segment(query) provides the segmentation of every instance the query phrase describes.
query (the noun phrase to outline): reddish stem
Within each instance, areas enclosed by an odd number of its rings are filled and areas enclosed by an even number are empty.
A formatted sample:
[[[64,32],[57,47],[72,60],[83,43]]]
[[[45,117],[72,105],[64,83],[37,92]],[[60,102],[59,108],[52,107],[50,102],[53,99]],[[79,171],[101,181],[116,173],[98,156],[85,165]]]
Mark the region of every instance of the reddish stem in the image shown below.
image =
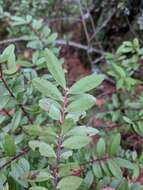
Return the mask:
[[[67,99],[68,95],[68,91],[66,90],[65,89],[64,96],[63,105],[62,110],[60,123],[63,124],[64,122],[65,115],[67,103],[68,103],[68,97]]]

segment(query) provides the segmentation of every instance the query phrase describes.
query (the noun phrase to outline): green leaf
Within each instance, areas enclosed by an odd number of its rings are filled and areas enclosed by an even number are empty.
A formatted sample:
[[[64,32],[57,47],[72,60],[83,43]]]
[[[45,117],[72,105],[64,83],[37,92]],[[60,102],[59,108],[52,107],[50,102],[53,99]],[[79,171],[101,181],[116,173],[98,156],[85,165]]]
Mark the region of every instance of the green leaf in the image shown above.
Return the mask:
[[[73,151],[65,151],[67,152],[63,152],[61,155],[61,159],[62,158],[66,160],[70,158],[68,157],[71,157],[73,155]]]
[[[23,126],[24,131],[30,135],[33,136],[54,136],[56,139],[56,135],[55,132],[50,129],[52,128],[42,127],[38,125],[25,125],[27,126]]]
[[[117,189],[118,190],[129,190],[128,183],[126,179],[123,179],[119,185]]]
[[[84,179],[84,183],[85,183],[87,188],[89,189],[91,186],[94,180],[94,176],[92,171],[91,170],[87,172],[85,178]]]
[[[74,176],[70,176],[66,177],[60,180],[60,181],[57,186],[57,189],[64,190],[77,190],[80,186],[83,180],[82,178]]]
[[[95,88],[100,85],[103,80],[104,80],[104,76],[102,75],[97,75],[93,74],[89,76],[87,76],[85,77],[76,82],[70,89],[69,92],[71,94],[80,94],[88,91],[94,88]]]
[[[107,162],[106,161],[102,161],[100,162],[101,166],[101,167],[103,171],[106,176],[112,176],[110,171],[107,165]]]
[[[33,82],[34,87],[39,91],[45,96],[49,97],[53,99],[60,100],[62,101],[63,99],[61,94],[57,87],[52,84],[52,83],[44,79],[42,79],[38,77],[34,79]]]
[[[41,156],[48,157],[56,157],[55,151],[53,149],[50,145],[44,142],[42,142],[37,140],[33,140],[29,142],[29,145],[32,150],[35,151],[36,148],[39,148],[39,153],[40,151]]]
[[[51,99],[45,98],[39,101],[39,105],[43,110],[47,111],[49,116],[53,119],[56,120],[60,120],[61,118],[61,113],[59,108],[57,108],[61,106],[56,102],[52,101]]]
[[[4,140],[3,144],[4,150],[7,156],[14,156],[16,153],[16,146],[14,140],[10,135],[6,134],[4,138]]]
[[[50,35],[47,39],[48,44],[52,43],[56,40],[57,36],[57,33],[54,33]]]
[[[100,132],[96,129],[92,127],[84,126],[80,126],[76,127],[71,130],[66,134],[67,136],[76,135],[77,137],[77,135],[81,136],[84,135],[93,136],[99,133]]]
[[[73,136],[67,139],[63,142],[62,146],[69,149],[79,149],[85,146],[91,142],[91,138],[87,136]]]
[[[139,163],[135,164],[134,163],[133,174],[132,178],[134,179],[137,179],[139,177],[140,173],[140,166],[137,164]]]
[[[134,168],[134,164],[133,164],[128,160],[121,158],[118,158],[114,159],[119,167],[130,169],[133,169]]]
[[[136,37],[133,41],[133,45],[135,49],[139,49],[140,47],[139,41]]]
[[[12,44],[10,45],[4,49],[3,54],[2,52],[1,59],[4,59],[3,60],[3,61],[7,61],[9,57],[13,52],[14,54],[15,46]],[[2,61],[2,60],[1,60],[1,61]]]
[[[85,94],[81,96],[74,101],[68,105],[67,110],[69,112],[81,112],[85,111],[89,109],[94,105],[95,105],[96,101],[96,100],[92,95],[88,94]]]
[[[59,173],[60,177],[65,177],[71,175],[71,171],[75,170],[73,169],[78,169],[79,168],[80,170],[80,167],[78,163],[76,162],[68,162],[60,164],[59,169]]]
[[[123,120],[128,123],[131,124],[133,124],[132,120],[129,118],[125,116],[123,116]]]
[[[59,85],[65,89],[66,88],[66,84],[64,72],[61,65],[60,65],[58,60],[56,56],[48,49],[46,49],[45,54],[45,55],[47,62],[47,66],[49,71],[52,75],[55,80],[56,80]]]
[[[23,126],[23,130],[27,133],[29,133],[27,134],[33,136],[37,136],[41,135],[42,131],[42,128],[38,125],[25,125],[27,126]]]
[[[110,159],[111,160],[107,160],[107,163],[110,170],[113,176],[117,178],[117,179],[121,179],[122,177],[122,172],[120,168],[115,161]]]
[[[23,170],[23,172],[26,172],[24,173],[29,172],[30,168],[30,164],[29,163],[25,158],[21,158],[18,163]]]
[[[7,104],[8,104],[10,97],[7,95],[3,95],[5,96],[1,96],[0,103],[0,108],[2,111],[3,107],[4,109]]]
[[[102,158],[105,154],[106,146],[105,142],[103,138],[100,138],[97,144],[96,148],[97,152],[97,156],[100,158]]]
[[[13,133],[19,126],[22,118],[22,114],[21,110],[20,110],[16,112],[13,117],[11,123]]]
[[[22,25],[26,24],[26,20],[19,16],[11,16],[11,20],[13,21],[12,25],[15,26]]]
[[[97,163],[93,164],[93,168],[92,166],[95,177],[100,178],[104,177],[103,176],[102,170],[99,162],[95,162]]]
[[[22,162],[22,164],[21,165],[21,161],[17,163],[16,162],[12,163],[11,166],[10,177],[11,175],[13,179],[14,178],[16,181],[18,183],[24,187],[26,188],[28,187],[28,183],[26,177],[26,176],[29,172],[30,171],[26,171],[27,167],[28,166],[24,167]]]
[[[37,172],[39,171],[34,171],[29,174],[29,178],[28,181],[31,182],[41,182],[48,181],[51,177],[51,175],[47,172],[43,171]],[[33,177],[34,175],[34,179]]]
[[[47,188],[38,186],[34,186],[30,188],[28,189],[30,190],[49,190]]]
[[[19,60],[16,61],[16,64],[21,66],[24,67],[32,67],[33,66],[31,62],[19,59]]]
[[[70,119],[65,119],[64,123],[61,125],[63,133],[64,134],[65,134],[75,126],[75,124],[73,120],[74,119],[72,119],[68,118]]]
[[[10,45],[6,48],[5,49],[2,54],[0,58],[0,62],[7,61],[7,65],[8,69],[4,70],[4,73],[7,74],[12,74],[16,72],[16,61],[14,50],[15,52],[15,46],[12,44]]]
[[[115,63],[113,63],[112,66],[113,69],[117,75],[123,78],[126,78],[126,73],[124,69],[120,66],[119,66]]]
[[[40,48],[40,51],[43,47],[42,42],[39,40],[33,40],[35,41],[31,41],[27,43],[27,48],[36,49],[34,50],[39,50]]]
[[[121,136],[120,133],[116,134],[114,137],[113,135],[112,142],[110,142],[109,147],[109,156],[114,156],[118,151],[120,146]]]

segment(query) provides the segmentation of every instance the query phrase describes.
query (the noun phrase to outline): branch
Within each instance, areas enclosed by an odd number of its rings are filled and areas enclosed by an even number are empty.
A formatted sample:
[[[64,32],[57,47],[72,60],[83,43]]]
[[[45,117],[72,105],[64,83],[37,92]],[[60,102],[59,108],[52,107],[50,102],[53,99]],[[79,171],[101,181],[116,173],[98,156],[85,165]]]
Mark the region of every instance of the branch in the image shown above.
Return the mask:
[[[56,45],[64,46],[68,46],[67,45],[77,49],[80,49],[86,51],[90,53],[95,53],[103,55],[105,55],[105,52],[95,48],[91,47],[89,47],[86,45],[74,42],[75,41],[71,41],[60,39],[59,39],[55,41]],[[12,38],[0,41],[0,45],[12,43],[16,43],[24,41],[29,41],[24,38],[26,37],[20,37],[18,38]]]
[[[4,169],[5,167],[9,166],[12,162],[17,160],[22,156],[28,153],[29,152],[29,148],[27,147],[25,147],[20,153],[13,157],[11,159],[1,166],[0,167],[0,171]]]
[[[59,45],[66,45],[79,49],[87,51],[89,53],[95,53],[103,55],[105,55],[105,52],[95,48],[87,46],[88,45],[85,45],[71,41],[68,41],[60,39],[58,40],[56,40],[56,44]]]

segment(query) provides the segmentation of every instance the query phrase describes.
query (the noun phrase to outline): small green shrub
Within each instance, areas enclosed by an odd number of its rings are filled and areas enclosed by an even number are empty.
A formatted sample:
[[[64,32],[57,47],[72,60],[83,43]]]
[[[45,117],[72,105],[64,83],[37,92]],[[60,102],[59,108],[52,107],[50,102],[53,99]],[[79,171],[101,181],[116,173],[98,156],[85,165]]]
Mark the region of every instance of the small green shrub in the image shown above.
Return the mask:
[[[137,189],[143,188],[138,184],[129,183],[124,177],[126,171],[132,180],[137,178],[142,167],[142,155],[139,159],[137,152],[133,152],[126,154],[121,145],[121,131],[116,128],[112,133],[107,133],[103,130],[98,130],[87,125],[81,125],[80,120],[85,117],[88,110],[96,104],[96,98],[87,92],[98,87],[104,79],[104,75],[99,75],[93,74],[79,80],[69,88],[67,86],[64,71],[61,62],[50,49],[41,50],[44,63],[50,74],[44,74],[39,71],[40,65],[37,64],[37,69],[24,66],[18,69],[19,61],[17,62],[15,55],[15,45],[9,45],[3,52],[0,57],[0,79],[1,102],[0,107],[1,111],[0,118],[0,124],[1,128],[0,137],[0,152],[1,156],[0,161],[0,188],[4,190],[19,189],[39,190],[52,189],[68,190],[93,189],[99,190],[107,186],[110,186],[118,190]],[[128,125],[132,125],[135,132],[135,126],[128,116],[125,114],[123,118]],[[98,139],[97,144],[93,147],[89,146],[94,135],[98,135]],[[112,100],[117,103],[115,94]]]

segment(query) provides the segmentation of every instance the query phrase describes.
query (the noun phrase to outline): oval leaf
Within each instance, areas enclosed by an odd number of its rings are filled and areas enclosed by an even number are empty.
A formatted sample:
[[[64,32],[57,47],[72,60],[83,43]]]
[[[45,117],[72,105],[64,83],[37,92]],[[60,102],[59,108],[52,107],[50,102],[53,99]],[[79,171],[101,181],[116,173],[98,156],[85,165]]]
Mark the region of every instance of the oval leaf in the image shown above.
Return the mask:
[[[109,156],[113,156],[114,155],[118,152],[120,146],[121,136],[119,132],[118,134],[117,134],[114,136],[112,141],[109,146]]]
[[[100,162],[95,162],[97,163],[93,164],[93,168],[92,166],[95,177],[100,178],[102,178],[103,175],[101,167],[99,163]]]
[[[47,66],[49,71],[52,75],[55,80],[56,80],[58,84],[64,88],[66,87],[66,84],[64,72],[61,65],[60,64],[58,59],[57,58],[50,50],[46,49],[45,54],[45,55],[47,62]]]
[[[34,187],[29,188],[29,190],[49,190],[46,188],[38,186],[34,186]]]
[[[59,108],[60,106],[57,102],[53,101],[51,101],[51,100],[47,98],[43,98],[43,99],[39,101],[39,105],[43,110],[47,111],[49,116],[53,119],[56,120],[60,120],[61,116],[61,113]]]
[[[120,168],[116,163],[114,160],[109,160],[107,161],[108,165],[108,166],[113,176],[117,178],[117,179],[121,179],[122,177],[122,172]]]
[[[51,177],[52,176],[48,173],[43,171],[40,172],[36,171],[32,171],[29,176],[29,177],[28,181],[31,182],[41,182],[48,181]],[[33,177],[34,175],[34,178],[29,178],[32,176]]]
[[[70,136],[71,135],[77,135],[75,136],[80,135],[82,136],[83,135],[93,136],[97,134],[98,134],[99,131],[96,129],[92,127],[81,126],[77,126],[79,127],[76,127],[69,131],[66,135]]]
[[[76,100],[69,104],[68,108],[67,106],[67,111],[70,112],[81,112],[85,111],[89,109],[94,105],[95,105],[96,101],[96,100],[93,96],[88,94],[85,94],[81,96]]]
[[[69,138],[63,142],[62,146],[69,149],[79,149],[85,146],[90,143],[91,139],[90,137],[86,136],[73,136]]]
[[[14,140],[11,136],[7,134],[6,136],[5,134],[3,145],[5,152],[7,156],[14,156],[16,153],[16,146]]]
[[[42,79],[38,77],[34,79],[33,82],[34,87],[39,91],[45,96],[49,97],[53,99],[60,100],[62,101],[62,96],[60,92],[56,86],[55,86],[50,82],[44,79]]]
[[[97,75],[93,74],[89,76],[87,76],[85,77],[76,82],[70,89],[69,92],[71,94],[80,94],[88,91],[94,88],[95,88],[100,85],[103,80],[104,80],[104,76],[102,75]]]
[[[100,138],[97,144],[96,151],[97,149],[97,155],[100,159],[101,158],[104,156],[105,152],[105,145],[106,147],[105,142],[103,138]]]
[[[66,177],[62,179],[61,180],[58,184],[57,187],[57,189],[64,190],[77,190],[80,186],[82,182],[82,178],[74,176],[69,176],[67,177]]]

